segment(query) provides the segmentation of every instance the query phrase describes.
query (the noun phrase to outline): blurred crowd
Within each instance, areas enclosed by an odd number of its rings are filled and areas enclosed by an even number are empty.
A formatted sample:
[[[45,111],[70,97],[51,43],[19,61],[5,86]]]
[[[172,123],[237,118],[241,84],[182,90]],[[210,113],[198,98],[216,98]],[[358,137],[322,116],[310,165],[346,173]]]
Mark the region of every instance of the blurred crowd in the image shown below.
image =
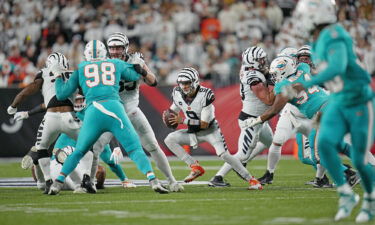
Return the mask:
[[[175,84],[178,69],[187,66],[197,67],[203,79],[211,80],[217,88],[237,82],[241,54],[248,46],[257,45],[263,47],[268,54],[269,60],[273,59],[277,52],[284,47],[299,47],[307,42],[301,31],[301,25],[292,15],[297,0],[249,0],[245,1],[225,0],[70,0],[0,0],[0,87],[22,87],[33,81],[35,73],[43,67],[48,54],[57,51],[66,55],[70,62],[71,69],[75,69],[79,62],[84,60],[83,55],[84,46],[87,41],[94,39],[105,41],[111,33],[119,31],[124,33],[128,36],[130,43],[129,52],[138,51],[142,52],[149,67],[156,73],[161,84]],[[356,41],[358,54],[368,71],[374,75],[375,69],[375,8],[372,0],[338,0],[339,20],[347,29]]]

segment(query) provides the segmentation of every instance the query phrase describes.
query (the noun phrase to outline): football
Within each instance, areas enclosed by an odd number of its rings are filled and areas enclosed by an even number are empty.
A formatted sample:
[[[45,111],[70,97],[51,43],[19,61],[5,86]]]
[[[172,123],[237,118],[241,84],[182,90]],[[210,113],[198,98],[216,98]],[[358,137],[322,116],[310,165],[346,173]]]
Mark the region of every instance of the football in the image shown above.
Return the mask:
[[[169,121],[169,120],[173,115],[177,115],[177,113],[169,109],[168,109],[163,112],[163,121],[167,127],[174,129],[176,129],[178,125],[177,123],[172,125]]]

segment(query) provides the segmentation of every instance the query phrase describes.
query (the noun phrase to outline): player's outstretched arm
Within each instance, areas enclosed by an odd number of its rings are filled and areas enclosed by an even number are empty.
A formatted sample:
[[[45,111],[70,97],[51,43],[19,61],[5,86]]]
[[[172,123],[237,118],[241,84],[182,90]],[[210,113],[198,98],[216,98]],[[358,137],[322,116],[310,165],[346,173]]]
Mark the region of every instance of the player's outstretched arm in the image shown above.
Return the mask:
[[[16,113],[17,109],[17,106],[25,100],[30,96],[36,93],[41,89],[43,83],[43,79],[35,79],[32,83],[27,86],[19,93],[17,95],[14,99],[10,106],[9,105],[8,111],[9,114],[13,114]],[[14,110],[9,110],[11,108]],[[12,112],[14,113],[10,113],[10,111]]]
[[[67,82],[64,82],[61,76],[61,74],[55,75],[56,77],[55,86],[56,92],[56,96],[59,101],[64,100],[71,96],[77,89],[79,85],[78,78],[79,74],[77,70],[73,72],[71,76],[68,80]]]
[[[29,118],[29,116],[35,115],[36,114],[41,113],[46,111],[46,108],[44,103],[38,105],[32,109],[28,111],[24,111],[18,112],[14,115],[14,120],[17,121],[23,120]]]
[[[332,80],[336,76],[343,73],[347,67],[348,61],[348,54],[346,45],[341,41],[337,41],[330,44],[326,50],[328,54],[327,59],[328,62],[318,63],[317,68],[318,74],[315,75],[310,81],[306,81],[301,84],[305,87],[303,88],[308,88],[315,85],[320,85],[327,81]]]
[[[157,81],[156,76],[149,68],[145,63],[143,66],[143,69],[147,71],[147,75],[143,78],[145,83],[150,86],[157,86]]]
[[[275,96],[273,92],[273,86],[268,86],[268,87],[263,83],[260,82],[253,85],[251,85],[251,89],[253,92],[257,97],[259,99],[264,103],[268,105],[272,105],[275,99]]]
[[[289,99],[281,94],[277,94],[279,95],[276,95],[275,99],[271,107],[265,112],[260,116],[260,118],[262,121],[262,122],[266,121],[270,119],[279,113],[284,107],[287,103],[288,103]]]

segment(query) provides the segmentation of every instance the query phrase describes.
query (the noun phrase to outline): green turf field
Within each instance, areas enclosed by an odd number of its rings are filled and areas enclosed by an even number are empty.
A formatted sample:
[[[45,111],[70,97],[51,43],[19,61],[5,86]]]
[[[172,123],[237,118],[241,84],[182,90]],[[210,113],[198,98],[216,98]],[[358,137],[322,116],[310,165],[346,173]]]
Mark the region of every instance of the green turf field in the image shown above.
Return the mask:
[[[0,225],[7,225],[77,224],[98,225],[135,224],[169,225],[182,224],[188,225],[213,224],[233,225],[248,224],[254,225],[259,224],[333,224],[333,217],[337,208],[337,196],[334,189],[317,189],[303,184],[314,177],[314,172],[312,168],[304,165],[293,159],[280,161],[274,184],[264,187],[263,191],[249,191],[245,182],[241,180],[232,172],[228,175],[227,179],[233,186],[228,188],[212,188],[205,185],[185,186],[185,192],[162,195],[154,192],[148,187],[140,187],[126,190],[120,187],[113,187],[101,190],[96,194],[74,194],[69,191],[63,191],[59,196],[50,196],[44,195],[35,188],[0,188]],[[2,163],[0,165],[0,178],[29,176],[30,171],[25,171],[20,168],[18,163]],[[218,161],[200,161],[206,169],[206,175],[197,179],[203,181],[211,178],[223,162]],[[183,179],[189,172],[184,163],[177,161],[171,162],[175,176],[179,180]],[[247,168],[257,177],[262,176],[266,164],[266,160],[255,160]],[[136,179],[144,179],[131,162],[124,163],[128,177]],[[358,206],[351,217],[341,222],[334,224],[354,224],[354,219],[359,210]],[[358,184],[354,191],[363,193]],[[114,178],[113,174],[107,169],[107,176]],[[162,178],[159,171],[155,172]]]

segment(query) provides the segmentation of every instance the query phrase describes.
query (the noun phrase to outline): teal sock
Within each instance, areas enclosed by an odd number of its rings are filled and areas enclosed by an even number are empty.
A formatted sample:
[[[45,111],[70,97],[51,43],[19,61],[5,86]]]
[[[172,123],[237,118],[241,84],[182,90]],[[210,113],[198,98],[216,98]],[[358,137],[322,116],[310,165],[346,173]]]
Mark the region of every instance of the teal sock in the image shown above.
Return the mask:
[[[137,149],[129,152],[127,152],[129,157],[136,165],[139,170],[145,175],[150,172],[153,172],[153,170],[151,166],[151,164],[148,158],[142,149]]]

